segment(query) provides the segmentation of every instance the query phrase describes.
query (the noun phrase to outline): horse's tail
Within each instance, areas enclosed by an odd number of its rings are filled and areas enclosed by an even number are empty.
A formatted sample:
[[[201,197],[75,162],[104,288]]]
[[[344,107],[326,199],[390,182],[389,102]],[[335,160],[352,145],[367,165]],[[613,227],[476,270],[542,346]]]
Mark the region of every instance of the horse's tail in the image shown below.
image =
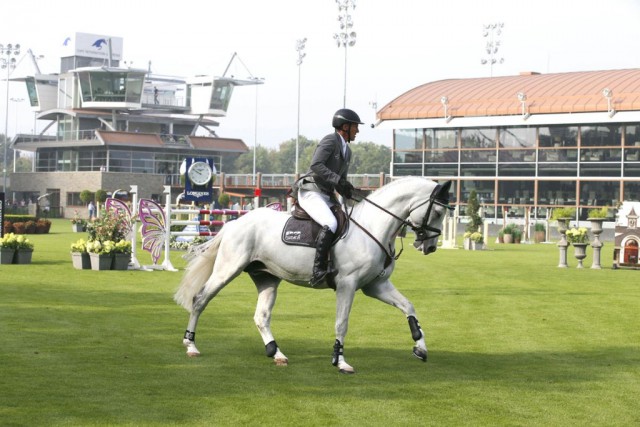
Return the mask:
[[[189,261],[179,287],[174,296],[174,300],[188,311],[191,312],[195,296],[202,290],[212,273],[215,262],[222,238],[223,229],[218,235],[208,242],[196,247],[195,252],[188,255]]]

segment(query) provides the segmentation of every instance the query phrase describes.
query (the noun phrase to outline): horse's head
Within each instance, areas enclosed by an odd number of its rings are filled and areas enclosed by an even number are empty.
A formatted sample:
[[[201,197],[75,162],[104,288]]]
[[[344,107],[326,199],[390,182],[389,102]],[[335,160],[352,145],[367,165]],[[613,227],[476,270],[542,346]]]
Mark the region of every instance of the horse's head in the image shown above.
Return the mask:
[[[448,204],[449,200],[449,190],[451,185],[451,181],[446,181],[445,183],[436,185],[428,200],[411,209],[409,220],[416,235],[414,246],[426,255],[436,251],[437,247],[438,239],[441,234],[442,224],[447,212],[450,208]]]

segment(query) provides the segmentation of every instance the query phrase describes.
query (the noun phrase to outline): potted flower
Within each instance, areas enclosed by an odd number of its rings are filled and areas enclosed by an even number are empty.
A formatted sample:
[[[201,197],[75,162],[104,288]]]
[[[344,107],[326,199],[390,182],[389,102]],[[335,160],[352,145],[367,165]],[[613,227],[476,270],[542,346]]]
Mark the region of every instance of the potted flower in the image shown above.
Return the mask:
[[[583,260],[586,256],[586,246],[588,245],[589,239],[588,232],[587,228],[583,227],[575,228],[575,227],[566,231],[566,235],[567,241],[573,245],[575,250],[574,254],[578,262],[578,268],[583,268],[582,264]]]
[[[86,245],[87,251],[90,254],[91,270],[110,270],[113,260],[112,253],[116,244],[110,240],[103,241],[95,240],[89,240]]]
[[[471,250],[471,242],[470,238],[472,233],[471,231],[466,231],[463,235],[463,248],[466,250]]]
[[[16,250],[15,249],[13,241],[15,238],[13,233],[7,233],[4,238],[0,238],[0,264],[12,264],[14,259]]]
[[[0,245],[3,249],[3,263],[7,263],[11,250],[15,254],[11,256],[13,264],[30,264],[32,259],[32,255],[34,247],[33,243],[23,235],[17,235],[13,233],[9,233],[0,240]]]
[[[72,231],[75,232],[81,232],[85,231],[87,223],[85,219],[81,218],[80,218],[78,210],[74,210],[74,217],[70,220],[72,225]]]
[[[471,245],[471,249],[474,250],[482,250],[484,245],[483,234],[479,232],[475,232],[470,235]]]
[[[516,224],[511,223],[506,225],[503,229],[503,242],[506,243],[513,243],[515,239],[517,232],[517,228]]]
[[[522,229],[516,226],[515,225],[512,231],[513,235],[513,243],[520,244],[522,239],[523,232]]]
[[[80,239],[74,243],[72,243],[70,248],[71,250],[72,261],[74,268],[79,269],[91,269],[91,263],[89,254],[87,251],[87,243],[84,239]]]
[[[127,270],[131,259],[132,248],[131,241],[123,239],[119,240],[121,241],[116,242],[113,251],[114,255],[113,268],[115,270]]]
[[[568,227],[571,220],[575,219],[576,215],[576,208],[571,208],[564,207],[562,208],[554,208],[552,214],[551,219],[558,222],[558,229],[562,236]]]
[[[537,221],[534,225],[534,239],[535,243],[540,243],[545,241],[546,239],[546,229],[545,224],[538,222]]]
[[[591,223],[591,231],[595,234],[599,235],[602,231],[602,224],[609,216],[608,209],[606,206],[598,209],[589,209],[587,218]]]

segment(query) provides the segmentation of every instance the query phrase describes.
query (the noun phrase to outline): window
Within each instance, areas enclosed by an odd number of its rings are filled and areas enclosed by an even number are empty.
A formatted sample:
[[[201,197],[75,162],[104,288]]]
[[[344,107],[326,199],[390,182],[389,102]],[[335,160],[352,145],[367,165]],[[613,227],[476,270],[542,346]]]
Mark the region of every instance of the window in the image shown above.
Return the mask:
[[[394,176],[422,176],[422,165],[400,165],[396,164],[394,167]]]
[[[495,180],[465,180],[461,182],[461,200],[468,200],[471,189],[476,191],[478,200],[480,205],[489,204],[493,204],[495,200],[494,188],[495,184]]]
[[[621,142],[622,126],[582,126],[580,130],[581,132],[581,147],[606,146],[621,146]]]
[[[114,172],[131,172],[131,161],[132,153],[129,151],[112,150],[109,154],[109,171]]]
[[[486,129],[461,129],[461,148],[496,148],[496,129],[490,128]]]
[[[580,181],[580,191],[579,204],[583,206],[615,206],[615,203],[612,203],[612,199],[618,200],[619,196],[619,184],[616,182],[615,184],[610,181]]]
[[[132,167],[131,171],[134,173],[154,173],[153,158],[153,153],[149,152],[140,152],[136,151],[132,153]]]
[[[48,172],[56,170],[56,151],[40,151],[35,155],[37,156],[36,167],[36,172]]]
[[[233,85],[228,81],[224,81],[216,80],[214,83],[213,91],[210,105],[210,109],[215,110],[220,110],[227,111],[233,89]]]
[[[422,152],[405,152],[396,151],[394,154],[394,161],[397,163],[422,163]]]
[[[529,127],[515,127],[513,128],[504,128],[500,129],[500,147],[511,148],[530,148],[536,146],[536,129]]]
[[[624,182],[624,200],[633,201],[640,201],[640,182]]]
[[[422,130],[414,129],[399,129],[394,131],[395,150],[419,150],[423,148],[423,134]]]
[[[538,164],[538,176],[547,176],[551,177],[556,176],[568,176],[577,177],[577,163],[555,163],[553,164]]]
[[[434,144],[434,148],[457,148],[458,130],[439,129],[435,131]]]
[[[66,195],[66,205],[69,206],[81,206],[84,204],[83,203],[80,198],[80,193],[78,192],[67,192]]]
[[[625,128],[625,146],[631,147],[635,146],[636,147],[640,147],[640,125],[627,125]]]
[[[538,204],[547,205],[571,205],[575,204],[576,190],[576,181],[539,181],[538,186]]]
[[[526,181],[519,180],[515,181],[498,181],[498,202],[501,204],[514,205],[524,205],[533,204],[534,190],[534,181]]]
[[[577,147],[577,142],[578,128],[575,126],[551,126],[547,127],[539,127],[539,147],[553,147],[557,148],[572,147]]]

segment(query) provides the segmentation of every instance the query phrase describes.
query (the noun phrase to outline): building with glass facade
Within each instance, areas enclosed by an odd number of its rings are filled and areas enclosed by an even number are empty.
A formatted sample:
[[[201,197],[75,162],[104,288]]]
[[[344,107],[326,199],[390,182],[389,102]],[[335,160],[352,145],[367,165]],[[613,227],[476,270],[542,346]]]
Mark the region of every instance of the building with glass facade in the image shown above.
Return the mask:
[[[383,107],[378,113],[379,127],[393,129],[392,176],[416,175],[438,180],[453,180],[453,199],[463,208],[472,189],[476,191],[487,217],[502,218],[506,215],[522,217],[526,209],[538,218],[545,218],[548,208],[561,206],[578,208],[579,215],[584,218],[589,208],[617,205],[622,200],[640,200],[640,69],[551,74],[523,73],[517,76],[447,80],[428,83],[406,92]]]
[[[14,166],[19,155],[31,152],[32,171],[11,171],[7,201],[36,201],[39,196],[47,194],[53,212],[67,217],[73,215],[73,210],[81,206],[79,195],[83,190],[128,191],[130,185],[137,185],[140,197],[159,197],[168,184],[176,195],[182,191],[180,167],[186,157],[211,158],[221,171],[223,158],[249,151],[244,142],[238,139],[217,137],[215,133],[216,119],[225,116],[235,86],[259,84],[261,80],[247,80],[201,75],[190,79],[155,75],[146,70],[120,67],[122,39],[78,33],[69,40],[67,54],[61,58],[61,70],[59,74],[40,75],[10,79],[26,85],[29,101],[37,120],[46,124],[38,135],[16,135],[10,145],[15,151]]]

